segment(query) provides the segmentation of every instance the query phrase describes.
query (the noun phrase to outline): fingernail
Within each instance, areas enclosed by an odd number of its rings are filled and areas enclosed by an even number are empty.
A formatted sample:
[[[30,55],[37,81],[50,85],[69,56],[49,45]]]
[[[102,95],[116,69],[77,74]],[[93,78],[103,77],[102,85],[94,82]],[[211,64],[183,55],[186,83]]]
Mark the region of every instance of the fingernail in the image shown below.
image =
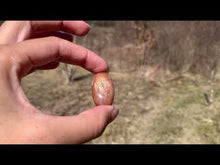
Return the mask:
[[[87,24],[89,28],[90,30],[91,28],[91,24],[90,26],[87,22]]]
[[[119,112],[119,111],[114,108],[112,111],[111,116],[111,121],[113,121],[117,116]]]
[[[110,68],[108,66],[107,73],[111,72],[110,71]]]

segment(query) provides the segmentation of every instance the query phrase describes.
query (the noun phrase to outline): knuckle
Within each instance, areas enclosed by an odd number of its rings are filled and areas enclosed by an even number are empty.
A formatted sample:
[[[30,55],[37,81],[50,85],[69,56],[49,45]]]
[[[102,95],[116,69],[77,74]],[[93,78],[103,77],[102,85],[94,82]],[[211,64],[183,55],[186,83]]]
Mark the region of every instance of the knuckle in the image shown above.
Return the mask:
[[[35,32],[40,31],[41,25],[40,27],[38,21],[27,21],[27,22],[30,26],[32,32]]]
[[[58,37],[54,36],[49,36],[48,38],[51,42],[55,42],[58,43],[62,42],[62,39]]]
[[[49,42],[55,43],[54,44],[58,47],[56,48],[61,48],[63,44],[65,44],[67,41],[63,39],[56,36],[49,36],[48,38]]]
[[[50,45],[55,53],[56,54],[56,58],[59,59],[61,54],[62,54],[61,51],[62,53],[63,44],[64,46],[67,41],[58,37],[54,36],[51,36],[47,38],[50,40],[48,41],[55,44],[51,45]]]

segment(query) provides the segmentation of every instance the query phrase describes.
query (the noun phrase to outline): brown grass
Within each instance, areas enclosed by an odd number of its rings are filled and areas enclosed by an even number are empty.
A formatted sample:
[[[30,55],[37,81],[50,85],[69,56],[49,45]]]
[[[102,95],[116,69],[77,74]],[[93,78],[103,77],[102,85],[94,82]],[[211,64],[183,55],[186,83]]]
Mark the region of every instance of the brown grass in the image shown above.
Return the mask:
[[[120,144],[127,143],[157,143],[161,144],[168,143],[220,143],[219,111],[220,105],[220,75],[218,72],[220,22],[216,21],[157,21],[139,22],[140,28],[142,23],[147,24],[148,31],[145,33],[139,32],[139,38],[133,26],[135,21],[113,21],[109,22],[89,21],[92,25],[92,29],[87,37],[77,37],[77,43],[86,47],[94,51],[107,61],[110,67],[110,71],[115,87],[115,96],[114,105],[120,112],[116,120],[108,126],[102,137],[89,142],[92,143],[108,143],[112,144],[116,143]],[[91,88],[92,74],[78,67],[75,67],[75,81],[72,83],[67,83],[61,65],[58,69],[51,71],[43,71],[34,73],[25,78],[22,83],[26,94],[33,104],[38,107],[43,111],[50,114],[67,115],[74,115],[94,106],[91,96]],[[148,32],[153,30],[156,40],[156,46],[151,49],[146,49],[146,36],[149,40]],[[205,95],[209,93],[210,89],[213,89],[213,102],[208,104]],[[212,82],[210,76],[213,70],[215,72],[215,76]]]

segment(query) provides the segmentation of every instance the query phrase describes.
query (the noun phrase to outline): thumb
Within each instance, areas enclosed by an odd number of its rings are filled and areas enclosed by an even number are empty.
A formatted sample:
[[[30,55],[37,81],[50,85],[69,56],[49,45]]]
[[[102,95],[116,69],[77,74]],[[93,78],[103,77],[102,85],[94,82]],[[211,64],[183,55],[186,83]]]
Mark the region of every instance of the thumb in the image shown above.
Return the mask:
[[[51,119],[46,123],[48,123],[47,127],[49,127],[50,133],[50,134],[54,140],[58,143],[69,143],[73,144],[80,143],[84,143],[89,141],[102,135],[107,125],[115,119],[118,114],[118,110],[117,110],[112,106],[107,106],[101,105],[103,106],[98,106],[83,112],[78,115],[74,116],[51,116]]]

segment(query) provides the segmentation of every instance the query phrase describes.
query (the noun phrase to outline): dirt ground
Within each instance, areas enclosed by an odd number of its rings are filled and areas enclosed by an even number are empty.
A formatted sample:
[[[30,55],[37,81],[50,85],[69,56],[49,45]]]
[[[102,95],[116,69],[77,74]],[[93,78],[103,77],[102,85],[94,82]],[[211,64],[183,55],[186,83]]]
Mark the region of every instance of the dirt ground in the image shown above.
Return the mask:
[[[124,73],[110,72],[112,78],[115,86],[115,95],[114,106],[120,111],[118,116],[115,121],[108,126],[102,136],[89,142],[93,144],[177,144],[188,143],[192,144],[199,143],[206,143],[211,144],[216,143],[220,143],[220,82],[220,77],[216,75],[216,79],[213,84],[214,94],[214,100],[212,104],[208,104],[205,98],[205,94],[209,92],[210,88],[210,84],[204,79],[199,76],[187,74],[175,80],[154,83],[137,76],[135,72],[127,74]],[[34,105],[46,113],[53,115],[74,115],[85,110],[93,107],[94,105],[91,95],[91,90],[92,74],[78,67],[76,73],[74,82],[70,84],[66,81],[65,76],[59,66],[56,70],[44,71],[38,71],[30,75],[23,79],[22,85],[27,96]]]
[[[102,136],[89,142],[93,144],[200,144],[211,144],[220,143],[220,74],[216,74],[214,81],[210,82],[210,73],[216,69],[217,72],[220,47],[219,35],[220,27],[220,22],[174,21],[148,21],[148,26],[143,28],[139,31],[134,29],[132,22],[126,21],[117,21],[111,26],[103,25],[110,22],[103,21],[102,27],[98,21],[91,21],[90,24],[92,28],[89,34],[84,37],[76,37],[74,42],[87,48],[95,52],[108,63],[115,88],[115,96],[114,105],[119,111],[119,116],[106,129]],[[79,67],[74,67],[76,71],[74,77],[74,83],[68,83],[61,64],[57,69],[48,71],[38,71],[30,75],[23,79],[22,84],[25,92],[27,96],[33,104],[44,112],[53,115],[74,115],[95,106],[91,96],[91,85],[93,75]],[[146,43],[152,43],[156,44],[150,49],[146,49]]]

